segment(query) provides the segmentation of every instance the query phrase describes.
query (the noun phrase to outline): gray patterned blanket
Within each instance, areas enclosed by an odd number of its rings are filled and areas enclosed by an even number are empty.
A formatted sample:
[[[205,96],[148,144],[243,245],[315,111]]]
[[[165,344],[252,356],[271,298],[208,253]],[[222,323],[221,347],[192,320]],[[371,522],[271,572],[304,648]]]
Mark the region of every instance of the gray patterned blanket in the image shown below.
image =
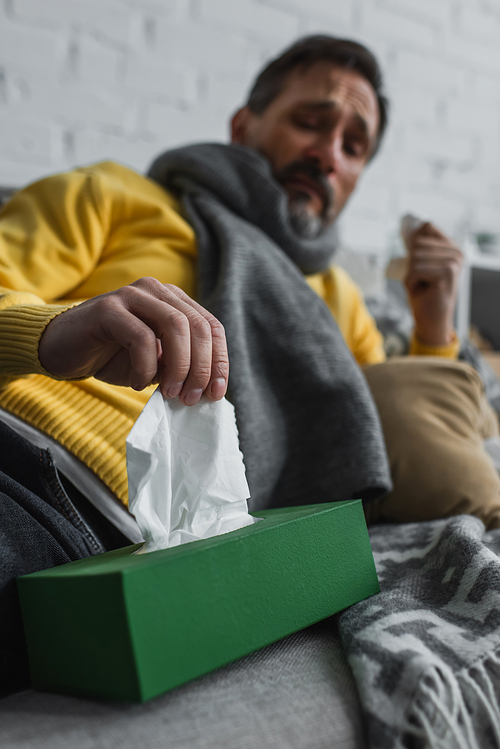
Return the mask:
[[[370,749],[487,749],[500,747],[500,530],[485,532],[481,520],[465,515],[446,520],[395,526],[383,525],[372,528],[370,534],[382,592],[350,608],[340,616],[341,635],[358,687],[365,714]]]

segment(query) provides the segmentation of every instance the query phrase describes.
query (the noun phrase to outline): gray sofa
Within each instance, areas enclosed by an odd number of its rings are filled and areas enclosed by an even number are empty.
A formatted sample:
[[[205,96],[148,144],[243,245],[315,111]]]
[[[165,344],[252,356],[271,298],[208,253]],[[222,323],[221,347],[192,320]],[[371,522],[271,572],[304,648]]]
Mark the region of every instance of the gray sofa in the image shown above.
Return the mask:
[[[335,616],[295,634],[229,666],[143,705],[96,702],[79,698],[27,691],[0,700],[0,746],[4,749],[138,749],[312,749],[364,749],[365,745],[359,700],[353,677],[340,643]]]

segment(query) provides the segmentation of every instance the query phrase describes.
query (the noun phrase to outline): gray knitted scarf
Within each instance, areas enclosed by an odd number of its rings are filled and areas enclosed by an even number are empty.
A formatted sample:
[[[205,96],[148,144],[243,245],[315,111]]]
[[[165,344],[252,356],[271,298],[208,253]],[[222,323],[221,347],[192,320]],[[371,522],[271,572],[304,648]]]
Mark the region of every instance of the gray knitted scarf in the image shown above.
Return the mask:
[[[390,474],[378,415],[361,371],[355,363],[328,308],[305,281],[303,274],[327,269],[335,248],[335,232],[331,228],[316,239],[300,239],[289,224],[287,195],[272,176],[268,161],[253,150],[236,145],[202,144],[166,152],[153,163],[148,176],[178,196],[197,236],[199,278],[198,301],[221,321],[225,327],[230,360],[229,398],[235,407],[240,438],[251,493],[250,510],[359,498],[370,499],[390,490]]]

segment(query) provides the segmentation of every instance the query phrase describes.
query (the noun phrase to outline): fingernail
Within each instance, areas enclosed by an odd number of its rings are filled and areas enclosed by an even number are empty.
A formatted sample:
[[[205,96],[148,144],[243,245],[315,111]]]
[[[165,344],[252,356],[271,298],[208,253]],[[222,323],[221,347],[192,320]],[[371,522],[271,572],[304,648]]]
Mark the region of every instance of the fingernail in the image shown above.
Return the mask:
[[[222,398],[224,396],[226,388],[226,382],[224,378],[218,378],[213,381],[210,389],[211,397],[217,400]]]
[[[167,395],[169,398],[173,398],[177,397],[180,393],[183,385],[183,383],[177,383],[169,388],[167,391]]]
[[[200,389],[194,389],[185,394],[184,401],[186,405],[190,406],[194,405],[199,402],[203,391]]]

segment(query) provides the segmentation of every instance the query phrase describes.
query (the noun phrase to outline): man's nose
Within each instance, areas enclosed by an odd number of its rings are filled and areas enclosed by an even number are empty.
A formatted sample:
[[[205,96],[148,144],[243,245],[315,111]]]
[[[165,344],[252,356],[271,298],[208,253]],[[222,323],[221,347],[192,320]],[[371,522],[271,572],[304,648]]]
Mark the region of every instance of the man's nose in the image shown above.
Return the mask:
[[[306,158],[314,163],[327,176],[337,170],[342,156],[342,135],[337,132],[331,132],[327,134],[320,134],[308,148],[305,154]]]

